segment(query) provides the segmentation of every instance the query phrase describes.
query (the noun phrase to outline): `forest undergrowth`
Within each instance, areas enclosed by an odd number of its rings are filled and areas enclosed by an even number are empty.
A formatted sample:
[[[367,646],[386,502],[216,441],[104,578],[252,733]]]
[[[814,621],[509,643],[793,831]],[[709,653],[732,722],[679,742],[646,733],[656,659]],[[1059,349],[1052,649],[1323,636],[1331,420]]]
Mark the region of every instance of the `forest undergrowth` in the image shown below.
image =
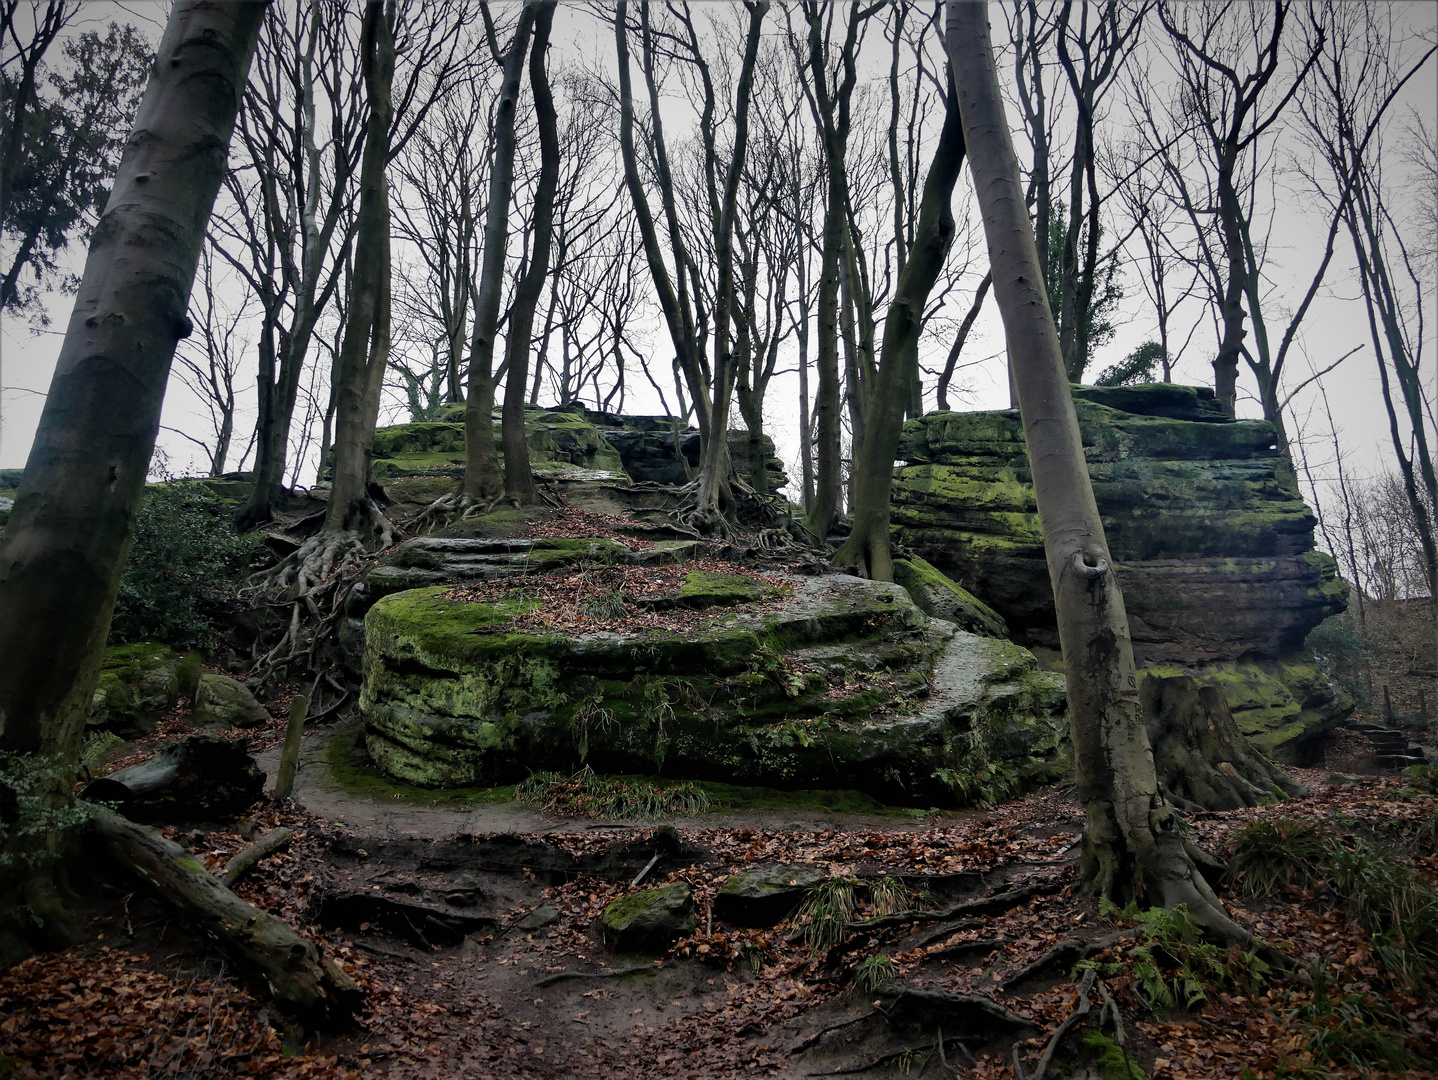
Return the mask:
[[[284,823],[296,839],[239,884],[240,895],[322,941],[367,992],[368,1008],[353,1030],[324,1034],[288,1027],[209,945],[139,889],[107,887],[81,910],[88,941],[66,953],[35,957],[0,974],[0,1077],[532,1077],[806,1075],[1016,1076],[1014,1051],[980,1031],[907,1024],[896,991],[986,995],[1032,1026],[1017,1043],[1018,1066],[1031,1078],[1053,1034],[1081,1005],[1077,987],[1088,986],[1106,1021],[1074,1026],[1046,1075],[1147,1076],[1157,1078],[1422,1076],[1438,1062],[1438,895],[1435,891],[1438,786],[1433,773],[1354,777],[1324,768],[1295,771],[1316,794],[1259,809],[1192,815],[1189,825],[1203,847],[1231,860],[1223,897],[1236,917],[1297,961],[1292,972],[1272,971],[1250,954],[1204,944],[1182,912],[1120,910],[1074,894],[1074,843],[1081,810],[1062,784],[980,813],[938,816],[908,827],[863,822],[817,831],[715,826],[702,815],[677,818],[683,841],[703,851],[701,860],[642,883],[686,880],[694,890],[698,928],[657,960],[613,956],[599,943],[595,924],[606,904],[633,891],[629,881],[590,875],[550,883],[526,869],[509,888],[493,887],[497,920],[452,944],[427,946],[365,921],[344,931],[313,922],[316,896],[348,883],[405,894],[406,867],[387,866],[383,843],[286,803],[264,802],[240,823],[166,833],[217,871],[256,834]],[[718,886],[734,871],[769,862],[813,868],[828,878],[789,919],[765,930],[730,927],[712,916]],[[572,854],[594,853],[647,829],[604,825],[542,837]],[[957,890],[983,901],[973,917],[939,919]],[[1362,765],[1362,742],[1351,736],[1333,750],[1339,765]],[[546,908],[547,925],[517,930],[519,919]]]

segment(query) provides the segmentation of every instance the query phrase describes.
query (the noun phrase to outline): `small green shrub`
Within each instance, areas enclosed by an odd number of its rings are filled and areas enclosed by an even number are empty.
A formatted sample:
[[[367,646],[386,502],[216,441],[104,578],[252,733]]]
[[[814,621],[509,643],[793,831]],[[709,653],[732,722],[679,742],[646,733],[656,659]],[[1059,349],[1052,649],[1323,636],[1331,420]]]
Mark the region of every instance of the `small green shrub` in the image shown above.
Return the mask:
[[[854,986],[859,993],[866,995],[874,993],[880,987],[894,978],[898,971],[898,966],[892,958],[885,954],[879,953],[863,959],[855,968],[853,975]]]
[[[615,592],[587,601],[584,610],[587,617],[600,620],[609,621],[625,618],[628,610],[624,595],[620,592]]]
[[[57,835],[88,822],[92,806],[67,796],[74,778],[73,767],[67,769],[56,760],[9,752],[0,752],[0,822],[0,878],[8,879],[23,871],[48,865],[58,857]]]
[[[1378,963],[1394,977],[1415,985],[1428,983],[1438,971],[1438,890],[1424,872],[1401,854],[1357,841],[1351,849],[1335,842],[1329,846],[1334,888],[1353,908],[1356,919],[1371,936],[1373,954]]]
[[[933,776],[943,782],[960,802],[975,804],[987,809],[1019,793],[1021,785],[1017,776],[1009,767],[1001,763],[990,761],[971,771],[946,768],[935,770]]]
[[[1245,826],[1236,837],[1234,854],[1229,866],[1229,877],[1239,882],[1244,895],[1259,897],[1273,896],[1281,890],[1307,887],[1312,884],[1328,854],[1325,838],[1316,824],[1303,818],[1262,818]]]
[[[810,951],[817,953],[825,952],[844,940],[849,922],[853,921],[857,907],[859,882],[851,877],[839,876],[813,887],[793,919]]]
[[[1257,956],[1236,946],[1226,950],[1202,940],[1202,928],[1184,906],[1140,910],[1133,903],[1121,910],[1106,900],[1100,903],[1101,914],[1113,920],[1130,922],[1139,928],[1144,941],[1131,949],[1135,987],[1151,1009],[1181,1007],[1189,1010],[1206,1001],[1211,991],[1237,985],[1254,991],[1262,987],[1270,970],[1269,965]]]
[[[1335,682],[1366,708],[1371,707],[1363,678],[1364,663],[1377,644],[1356,626],[1350,614],[1332,616],[1310,632],[1304,646],[1321,657]]]
[[[1408,1048],[1403,1031],[1406,1023],[1386,1002],[1371,996],[1352,993],[1336,999],[1330,996],[1326,977],[1320,970],[1311,974],[1314,995],[1311,1001],[1294,1011],[1290,1016],[1307,1031],[1307,1049],[1316,1063],[1326,1066],[1350,1066],[1365,1070],[1382,1068],[1388,1071],[1404,1069],[1417,1063]]]
[[[210,643],[212,620],[224,610],[238,583],[262,557],[262,543],[257,536],[239,536],[233,530],[225,506],[193,484],[172,482],[148,487],[138,514],[134,535],[120,583],[111,630],[111,643],[130,643],[152,640],[183,647],[203,647]]]

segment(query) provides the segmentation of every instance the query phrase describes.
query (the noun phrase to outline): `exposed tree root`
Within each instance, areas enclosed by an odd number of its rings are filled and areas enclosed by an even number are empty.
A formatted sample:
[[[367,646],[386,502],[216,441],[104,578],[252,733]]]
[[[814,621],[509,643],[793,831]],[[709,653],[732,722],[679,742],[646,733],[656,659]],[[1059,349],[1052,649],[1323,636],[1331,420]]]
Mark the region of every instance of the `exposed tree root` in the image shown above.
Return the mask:
[[[414,535],[423,535],[463,520],[474,519],[489,513],[504,501],[503,493],[487,499],[478,499],[466,496],[458,489],[435,500],[417,514],[403,522],[404,529]]]
[[[282,670],[324,671],[322,647],[333,641],[351,588],[369,567],[397,538],[396,528],[373,500],[366,500],[367,536],[356,530],[340,531],[323,530],[307,538],[300,547],[270,569],[252,577],[241,592],[259,608],[286,612],[286,623],[277,641],[262,655],[256,655],[250,678],[261,684]],[[313,713],[314,719],[333,710],[334,703]],[[318,703],[312,692],[311,702]]]

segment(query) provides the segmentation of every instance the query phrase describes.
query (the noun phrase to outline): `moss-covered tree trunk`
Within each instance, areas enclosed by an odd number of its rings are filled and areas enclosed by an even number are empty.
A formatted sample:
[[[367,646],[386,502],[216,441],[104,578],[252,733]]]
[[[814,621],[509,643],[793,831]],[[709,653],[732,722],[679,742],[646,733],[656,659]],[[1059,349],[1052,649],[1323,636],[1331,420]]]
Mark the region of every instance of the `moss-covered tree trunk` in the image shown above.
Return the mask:
[[[893,469],[906,409],[911,397],[910,374],[917,366],[918,342],[927,298],[942,269],[956,229],[949,202],[965,156],[961,119],[951,84],[947,95],[945,121],[924,188],[914,242],[900,277],[885,325],[881,357],[869,405],[867,430],[854,467],[853,533],[835,556],[836,563],[854,566],[874,580],[893,581],[893,563],[889,536]]]
[[[206,226],[226,166],[227,152],[265,4],[185,1],[174,5],[109,198],[95,230],[72,315],[0,555],[0,750],[53,758],[63,796],[95,688],[121,572],[144,489],[175,345],[192,330],[186,312]]]
[[[1172,810],[1161,796],[1141,709],[1125,610],[1092,490],[1054,320],[1048,304],[1017,161],[1008,130],[989,37],[987,5],[951,0],[947,4],[947,45],[991,261],[995,296],[1002,316],[1015,379],[1057,614],[1065,667],[1078,790],[1087,814],[1081,872],[1087,888],[1120,901],[1137,896],[1166,907],[1184,903],[1215,935],[1238,942],[1250,936],[1229,918],[1196,867]]]

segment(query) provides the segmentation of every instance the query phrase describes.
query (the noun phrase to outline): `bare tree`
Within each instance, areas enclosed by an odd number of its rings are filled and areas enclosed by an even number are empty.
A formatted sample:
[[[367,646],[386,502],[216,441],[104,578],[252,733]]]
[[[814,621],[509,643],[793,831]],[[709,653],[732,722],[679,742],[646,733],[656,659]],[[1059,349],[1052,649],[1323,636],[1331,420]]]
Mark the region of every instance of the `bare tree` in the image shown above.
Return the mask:
[[[1005,116],[989,40],[986,5],[949,0],[948,46],[993,268],[994,292],[1003,318],[1017,384],[1031,470],[1055,600],[1068,687],[1068,708],[1077,769],[1077,786],[1087,817],[1080,871],[1085,887],[1119,900],[1143,893],[1167,906],[1183,903],[1214,936],[1247,943],[1252,937],[1230,919],[1196,867],[1171,808],[1160,793],[1139,700],[1127,619],[1091,486],[1056,328],[1038,269],[1038,254]]]
[[[245,292],[237,303],[227,302],[216,285],[215,252],[208,242],[201,253],[199,294],[192,299],[191,318],[199,331],[198,340],[193,336],[176,353],[183,380],[205,404],[209,415],[213,438],[213,445],[201,443],[209,457],[208,469],[210,477],[219,476],[225,472],[233,436],[237,398],[235,381],[242,363],[242,353],[245,343],[239,332],[250,308],[251,295]],[[240,455],[240,463],[249,454],[247,450]]]
[[[1259,5],[1248,7],[1232,3],[1182,6],[1161,0],[1157,11],[1176,52],[1183,123],[1208,170],[1212,193],[1196,197],[1176,170],[1170,170],[1188,216],[1199,233],[1205,232],[1204,218],[1212,206],[1222,243],[1204,259],[1221,313],[1222,337],[1214,363],[1216,396],[1232,416],[1236,410],[1239,358],[1245,353],[1246,321],[1253,325],[1259,374],[1275,386],[1278,375],[1268,353],[1267,329],[1262,317],[1261,272],[1264,244],[1255,241],[1255,199],[1262,141],[1280,119],[1325,49],[1323,28],[1313,23],[1290,71],[1285,71],[1285,28],[1289,23],[1293,0],[1274,0],[1270,18]],[[1265,417],[1282,428],[1279,414],[1268,415],[1273,394],[1265,393]]]

